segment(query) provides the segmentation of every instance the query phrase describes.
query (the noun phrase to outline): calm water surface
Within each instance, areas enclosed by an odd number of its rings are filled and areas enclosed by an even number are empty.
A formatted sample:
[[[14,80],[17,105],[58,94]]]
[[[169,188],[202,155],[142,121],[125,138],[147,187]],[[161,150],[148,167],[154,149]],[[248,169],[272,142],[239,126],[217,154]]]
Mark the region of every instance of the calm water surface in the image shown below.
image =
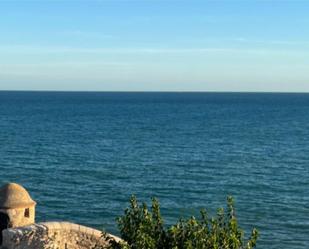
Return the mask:
[[[172,223],[180,216],[188,217],[204,207],[214,214],[217,207],[224,206],[227,195],[234,195],[240,223],[248,232],[255,225],[261,233],[258,249],[286,248],[297,249],[308,249],[309,242],[309,94],[188,93],[78,93],[44,92],[0,92],[0,184],[10,181],[17,182],[25,186],[37,202],[37,219],[41,221],[48,220],[67,220],[99,228],[103,227],[108,231],[117,233],[115,220],[127,205],[130,195],[134,193],[143,201],[148,201],[153,196],[159,197],[167,223]]]

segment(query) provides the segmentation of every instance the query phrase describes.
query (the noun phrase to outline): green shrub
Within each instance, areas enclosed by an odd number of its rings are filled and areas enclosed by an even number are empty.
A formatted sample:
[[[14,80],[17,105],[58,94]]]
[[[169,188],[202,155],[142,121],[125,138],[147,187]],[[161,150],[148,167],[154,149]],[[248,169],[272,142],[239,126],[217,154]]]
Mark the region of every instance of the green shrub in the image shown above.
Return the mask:
[[[126,209],[124,215],[118,218],[118,224],[121,236],[125,242],[118,243],[112,239],[105,236],[105,239],[110,240],[110,248],[115,249],[250,249],[255,248],[258,235],[257,229],[253,229],[250,237],[246,242],[244,239],[244,232],[239,227],[235,215],[233,198],[227,197],[227,209],[220,208],[215,217],[209,218],[206,211],[202,210],[199,218],[192,217],[186,220],[181,219],[174,225],[168,228],[164,226],[160,211],[159,203],[156,199],[152,199],[152,203],[151,210],[148,209],[146,204],[139,205],[136,197],[132,196],[130,203],[130,207]]]

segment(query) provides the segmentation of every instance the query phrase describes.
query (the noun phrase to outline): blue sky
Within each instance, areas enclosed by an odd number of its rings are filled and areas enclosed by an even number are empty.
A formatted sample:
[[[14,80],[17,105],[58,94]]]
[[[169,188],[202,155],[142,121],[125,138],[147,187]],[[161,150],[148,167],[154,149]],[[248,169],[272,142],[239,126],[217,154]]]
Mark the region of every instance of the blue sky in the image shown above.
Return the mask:
[[[231,1],[158,0],[122,1],[118,0],[108,1],[0,1],[0,90],[59,90],[140,91],[282,91],[309,92],[309,1]]]

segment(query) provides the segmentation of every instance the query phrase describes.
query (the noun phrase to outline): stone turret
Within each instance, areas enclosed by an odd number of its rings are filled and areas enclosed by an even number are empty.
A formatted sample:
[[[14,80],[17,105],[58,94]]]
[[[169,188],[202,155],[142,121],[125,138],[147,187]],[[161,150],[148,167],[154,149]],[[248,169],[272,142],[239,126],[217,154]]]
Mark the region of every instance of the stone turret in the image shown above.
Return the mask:
[[[9,183],[0,188],[0,246],[2,242],[2,232],[4,229],[25,226],[35,223],[35,208],[36,202],[32,200],[28,192],[21,186],[15,183]]]
[[[32,200],[27,191],[21,186],[15,183],[9,183],[0,188],[0,249],[69,249],[106,248],[109,244],[108,240],[102,237],[102,232],[94,229],[76,224],[65,222],[47,222],[35,224],[35,208],[36,202]],[[108,233],[107,237],[112,238],[116,241],[121,241],[121,239]]]

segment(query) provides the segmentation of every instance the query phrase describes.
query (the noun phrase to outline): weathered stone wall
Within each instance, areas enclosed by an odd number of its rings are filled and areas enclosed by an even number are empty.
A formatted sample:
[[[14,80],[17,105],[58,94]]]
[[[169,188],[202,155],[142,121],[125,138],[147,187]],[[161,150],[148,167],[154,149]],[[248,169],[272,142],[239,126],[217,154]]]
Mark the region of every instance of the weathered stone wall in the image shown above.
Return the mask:
[[[28,207],[24,208],[6,209],[0,209],[0,212],[4,213],[8,215],[10,220],[10,227],[19,227],[29,225],[34,223],[35,221],[35,206],[31,206],[30,208],[29,206],[29,217],[25,217],[25,211],[27,208]]]
[[[108,243],[101,238],[102,232],[88,227],[66,222],[46,222],[44,223],[39,223],[24,227],[7,229],[3,231],[3,248],[10,249],[92,249],[99,245],[104,246]],[[113,237],[118,241],[120,239],[111,235]]]

